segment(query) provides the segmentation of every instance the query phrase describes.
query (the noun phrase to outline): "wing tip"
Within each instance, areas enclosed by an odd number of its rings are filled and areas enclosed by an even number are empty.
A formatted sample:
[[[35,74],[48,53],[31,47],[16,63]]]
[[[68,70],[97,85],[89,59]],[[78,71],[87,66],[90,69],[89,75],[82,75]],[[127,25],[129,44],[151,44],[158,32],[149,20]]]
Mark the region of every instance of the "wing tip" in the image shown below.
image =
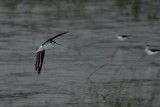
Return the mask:
[[[63,35],[69,32],[68,31],[64,32],[57,35]]]

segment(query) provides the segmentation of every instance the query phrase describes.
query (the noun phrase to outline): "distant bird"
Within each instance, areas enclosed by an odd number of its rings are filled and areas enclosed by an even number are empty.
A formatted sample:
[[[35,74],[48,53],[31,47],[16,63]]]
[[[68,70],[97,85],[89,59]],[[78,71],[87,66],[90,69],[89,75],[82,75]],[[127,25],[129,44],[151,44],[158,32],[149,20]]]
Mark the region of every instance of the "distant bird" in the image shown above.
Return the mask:
[[[61,45],[57,43],[53,40],[56,38],[62,35],[68,33],[66,32],[59,34],[49,39],[42,44],[36,52],[37,54],[36,60],[35,69],[38,73],[39,74],[40,74],[42,66],[45,53],[45,50],[51,48],[54,44]]]
[[[127,40],[131,35],[118,35],[117,38],[118,40],[123,41]]]
[[[131,35],[117,35],[117,39],[121,41],[124,41],[128,39]]]
[[[116,32],[114,32],[117,39],[121,41],[125,41],[126,40],[133,35],[121,34],[120,34]]]
[[[135,64],[137,64],[133,66],[133,64],[130,68],[133,70],[138,64],[139,66],[139,64],[143,58],[147,55],[149,55],[153,56],[159,54],[160,54],[160,50],[158,49],[152,49],[151,50],[150,45],[146,45],[144,51],[145,53],[139,58]],[[153,64],[155,64],[154,62]]]
[[[145,48],[145,50],[146,54],[151,55],[156,55],[160,53],[160,50],[158,49],[150,49],[150,45],[146,45]]]

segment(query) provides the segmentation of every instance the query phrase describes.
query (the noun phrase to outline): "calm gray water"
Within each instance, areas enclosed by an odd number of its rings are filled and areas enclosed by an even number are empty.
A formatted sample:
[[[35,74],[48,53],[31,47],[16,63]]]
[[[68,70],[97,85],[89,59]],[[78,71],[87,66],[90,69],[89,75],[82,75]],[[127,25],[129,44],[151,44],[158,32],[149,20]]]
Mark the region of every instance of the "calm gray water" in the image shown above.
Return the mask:
[[[0,82],[0,107],[48,107],[160,107],[160,55],[152,56],[144,55],[144,46],[147,44],[153,45],[154,48],[160,48],[160,20],[156,19],[148,20],[145,12],[140,13],[139,21],[134,21],[132,16],[123,15],[121,11],[113,0],[99,1],[73,2],[64,0],[60,2],[42,2],[38,0],[31,2],[23,0],[17,0],[9,1],[0,1]],[[56,41],[63,46],[56,46],[51,49],[46,51],[41,75],[38,76],[34,66],[36,58],[36,54],[34,53],[43,42],[49,38],[68,30],[67,34],[56,39]],[[114,31],[121,33],[133,35],[130,39],[124,42],[119,41],[115,38]],[[145,6],[142,10],[146,10]]]

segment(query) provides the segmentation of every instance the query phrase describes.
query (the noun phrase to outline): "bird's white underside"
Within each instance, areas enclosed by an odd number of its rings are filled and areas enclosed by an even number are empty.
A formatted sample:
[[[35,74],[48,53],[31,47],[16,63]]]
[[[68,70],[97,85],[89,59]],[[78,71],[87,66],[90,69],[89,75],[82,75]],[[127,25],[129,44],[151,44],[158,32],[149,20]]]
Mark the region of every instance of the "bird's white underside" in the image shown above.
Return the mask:
[[[121,36],[117,36],[117,39],[121,41],[123,41],[127,39],[128,38],[125,38]]]
[[[54,46],[52,45],[54,44],[48,43],[44,45],[41,45],[37,51],[35,52],[40,52],[40,51],[48,49]]]
[[[149,47],[145,47],[145,52],[149,55],[155,55],[159,53],[159,50],[158,52],[154,52],[149,49]]]

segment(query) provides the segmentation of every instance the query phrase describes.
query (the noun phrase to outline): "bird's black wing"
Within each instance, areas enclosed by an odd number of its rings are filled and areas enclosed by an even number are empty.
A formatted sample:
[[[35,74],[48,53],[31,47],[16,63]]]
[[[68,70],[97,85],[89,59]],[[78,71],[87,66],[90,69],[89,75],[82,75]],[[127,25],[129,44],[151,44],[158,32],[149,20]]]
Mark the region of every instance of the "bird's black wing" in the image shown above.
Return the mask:
[[[40,74],[43,63],[44,55],[45,55],[45,51],[44,50],[39,52],[38,51],[37,55],[35,67],[36,71],[38,71],[38,74]]]
[[[159,52],[160,50],[158,49],[149,49],[153,52]]]
[[[42,44],[43,45],[52,40],[62,35],[68,33],[66,32],[59,34],[49,39]]]
[[[130,37],[132,35],[120,35],[123,37]]]

